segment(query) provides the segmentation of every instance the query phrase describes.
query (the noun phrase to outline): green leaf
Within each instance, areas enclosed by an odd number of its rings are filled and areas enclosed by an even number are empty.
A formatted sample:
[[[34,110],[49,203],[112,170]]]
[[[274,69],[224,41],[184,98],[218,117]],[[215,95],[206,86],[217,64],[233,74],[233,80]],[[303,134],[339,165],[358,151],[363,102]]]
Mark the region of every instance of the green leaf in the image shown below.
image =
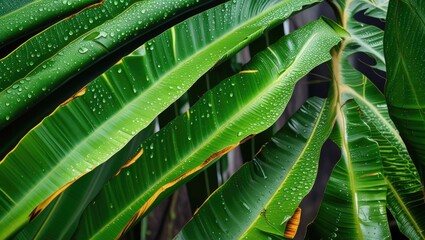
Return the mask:
[[[2,0],[0,6],[0,16],[2,16],[13,11],[22,7],[36,0],[28,0],[14,1],[10,1]]]
[[[138,0],[126,0],[127,4],[119,2],[116,6],[112,1],[105,1],[102,5],[82,11],[71,18],[65,19],[58,23],[51,26],[28,40],[0,61],[0,90],[4,90],[18,80],[24,77],[36,68],[42,65],[45,60],[57,55],[68,45],[83,35],[100,26],[108,20],[111,20],[136,2]],[[81,26],[81,22],[87,25]]]
[[[364,119],[373,130],[372,137],[378,144],[384,168],[384,176],[388,185],[387,200],[387,206],[396,220],[401,231],[412,240],[422,236],[425,228],[424,215],[425,217],[425,205],[423,188],[420,181],[418,173],[397,130],[389,116],[385,99],[382,93],[365,77],[363,77],[364,84],[352,88],[347,94],[351,95],[358,102],[364,116]]]
[[[0,14],[0,24],[3,28],[0,28],[0,46],[24,35],[39,28],[49,24],[56,20],[60,19],[85,8],[89,8],[101,4],[101,0],[85,0],[81,1],[69,0],[58,1],[44,0],[34,1],[23,6],[19,4],[13,5],[1,2],[1,5],[6,4],[7,10],[5,9],[0,12],[8,11],[5,15]],[[23,2],[21,1],[9,1],[12,2]],[[19,6],[21,7],[18,9],[14,9]],[[29,20],[27,17],[31,16]],[[22,19],[28,19],[25,21]]]
[[[383,173],[383,168],[380,156],[378,143],[370,139],[371,133],[370,129],[361,119],[358,105],[353,100],[344,105],[342,109],[338,113],[337,118],[339,118],[337,131],[333,136],[335,142],[340,146],[341,152],[341,158],[334,169],[329,180],[321,206],[317,217],[310,229],[309,234],[313,238],[368,239],[389,239],[391,236],[387,220],[386,211],[386,192],[387,188]]]
[[[141,143],[154,133],[154,129],[156,121],[155,121],[138,134],[122,149],[106,162],[79,179],[54,200],[40,215],[32,221],[21,231],[15,237],[15,239],[70,239],[76,228],[80,217],[85,208],[97,194],[106,182],[113,176],[117,174],[124,165],[129,163],[140,154]]]
[[[330,101],[317,98],[311,98],[302,107],[289,121],[262,149],[253,160],[243,166],[203,204],[191,220],[175,239],[240,239],[244,238],[259,239],[275,238],[279,236],[292,237],[295,233],[298,225],[295,225],[295,232],[285,231],[289,220],[303,198],[311,189],[316,177],[321,148],[331,131],[335,118],[335,114],[330,107]]]
[[[388,17],[385,36],[385,55],[388,62],[387,69],[388,80],[386,84],[385,92],[390,114],[399,131],[420,174],[423,185],[425,182],[425,84],[424,78],[425,74],[425,50],[422,43],[425,38],[425,5],[424,1],[410,0],[404,1],[390,1]]]
[[[187,0],[179,1],[175,0],[166,2],[154,0],[137,1],[124,10],[120,11],[113,19],[104,22],[98,26],[94,26],[88,31],[69,42],[64,38],[74,35],[77,30],[76,26],[86,28],[79,22],[72,29],[67,28],[70,24],[65,21],[61,21],[56,24],[57,29],[49,34],[50,36],[48,40],[38,35],[34,36],[35,39],[42,38],[41,42],[43,50],[49,52],[50,57],[45,56],[32,65],[27,59],[39,57],[39,52],[31,46],[26,47],[27,51],[11,56],[5,57],[12,59],[0,65],[18,65],[15,67],[6,66],[6,72],[21,72],[20,68],[32,69],[25,76],[8,78],[9,73],[4,73],[1,80],[0,102],[5,104],[0,105],[0,128],[4,127],[27,110],[35,105],[60,86],[73,79],[81,72],[87,70],[97,62],[112,54],[126,45],[160,27],[168,21],[193,11],[212,0],[204,2],[193,0]],[[89,16],[95,18],[97,14],[103,14],[108,9],[92,8],[96,10]],[[63,37],[62,46],[53,48],[57,43],[53,40]],[[126,6],[129,2],[109,1]],[[90,19],[83,19],[90,23]],[[68,32],[63,32],[66,28]],[[31,43],[27,42],[23,46]],[[54,38],[50,34],[54,34]],[[22,54],[25,58],[21,58]]]
[[[388,185],[387,198],[387,206],[394,217],[401,232],[405,234],[410,239],[425,239],[425,205],[423,188],[417,170],[409,156],[405,147],[401,144],[387,131],[377,131],[383,124],[376,125],[370,125],[372,132],[372,138],[378,143],[383,164],[384,170],[384,177]],[[386,116],[389,119],[388,113]]]
[[[342,26],[350,35],[350,37],[345,38],[341,45],[341,46],[334,56],[335,65],[338,64],[338,68],[334,67],[335,76],[338,83],[350,87],[362,84],[362,80],[361,73],[354,69],[349,60],[350,56],[356,53],[362,52],[367,54],[376,60],[376,65],[372,66],[381,70],[385,70],[385,61],[383,51],[383,41],[384,31],[383,31],[375,26],[366,24],[358,21],[354,18],[354,15],[364,10],[366,15],[384,20],[386,16],[386,5],[389,0],[379,0],[375,1],[363,0],[352,1],[348,0],[334,0],[329,2],[331,2],[337,11]]]
[[[0,228],[8,229],[1,234],[9,235],[39,213],[46,205],[41,203],[47,199],[51,200],[69,184],[108,159],[121,148],[136,134],[144,128],[161,112],[180,96],[202,75],[219,61],[228,57],[262,34],[268,27],[278,24],[292,13],[316,1],[276,1],[272,2],[264,0],[262,5],[259,1],[245,0],[222,5],[199,15],[172,28],[144,45],[131,56],[127,57],[76,95],[74,100],[58,109],[23,138],[14,150],[7,155],[0,164],[1,213],[0,218]]]
[[[212,164],[215,159],[234,148],[246,137],[264,130],[275,122],[282,112],[290,97],[297,80],[319,64],[330,59],[329,50],[340,41],[340,37],[323,21],[319,20],[287,36],[252,59],[243,71],[224,81],[208,92],[185,114],[178,117],[160,131],[143,143],[144,154],[122,173],[108,182],[105,187],[94,200],[96,204],[89,205],[80,222],[75,238],[102,238],[120,235],[162,199],[203,169]]]
[[[339,84],[341,103],[347,99],[354,98],[359,105],[363,114],[364,120],[370,127],[375,126],[378,132],[373,132],[372,137],[378,144],[384,168],[384,176],[388,186],[387,197],[388,201],[387,206],[397,221],[402,232],[412,239],[423,234],[422,208],[424,203],[422,187],[418,183],[418,175],[407,152],[406,147],[389,115],[385,99],[383,95],[370,80],[351,66],[349,62],[349,57],[358,52],[365,52],[375,59],[378,65],[374,66],[381,70],[384,63],[382,60],[384,55],[382,45],[383,31],[374,27],[369,26],[363,27],[364,23],[357,22],[352,15],[361,10],[366,10],[364,14],[378,18],[385,18],[388,1],[354,1],[346,5],[342,2],[338,3],[340,18],[344,20],[343,25],[347,26],[348,30],[353,37],[345,39],[338,52],[333,59],[335,78]]]

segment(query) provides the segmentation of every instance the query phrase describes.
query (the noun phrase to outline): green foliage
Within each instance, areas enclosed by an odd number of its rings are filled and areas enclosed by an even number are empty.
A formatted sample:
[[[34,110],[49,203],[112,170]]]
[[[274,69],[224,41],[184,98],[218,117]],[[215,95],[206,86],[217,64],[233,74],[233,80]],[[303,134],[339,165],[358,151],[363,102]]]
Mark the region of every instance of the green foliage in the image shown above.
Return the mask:
[[[425,53],[422,42],[425,37],[425,3],[421,1],[408,0],[410,1],[392,1],[389,7],[389,21],[385,35],[385,56],[388,63],[388,80],[385,91],[391,117],[399,130],[414,161],[419,171],[423,184],[425,181],[425,146],[422,141],[425,137],[425,85],[424,81],[425,69],[424,67],[425,61],[424,57]]]
[[[311,97],[268,142],[254,158],[243,166],[210,196],[176,239],[225,238],[294,238],[303,213],[300,202],[311,191],[316,178],[321,149],[328,138],[338,145],[342,155],[330,176],[317,217],[307,231],[310,238],[383,239],[391,238],[386,208],[391,212],[401,232],[411,239],[425,238],[425,207],[423,186],[424,148],[424,110],[423,51],[425,5],[420,0],[329,0],[338,21],[322,18],[307,24],[269,45],[269,36],[290,16],[315,4],[321,0],[243,0],[221,1],[176,0],[28,1],[3,1],[0,6],[0,46],[3,57],[0,61],[0,131],[11,138],[2,139],[0,169],[0,238],[33,239],[105,239],[121,237],[163,200],[185,183],[250,138],[270,127],[269,132],[280,127],[279,119],[293,94],[296,83],[314,68],[327,62],[332,75],[327,99]],[[369,68],[388,72],[385,96],[353,63],[352,58],[360,53],[366,54],[377,62]],[[235,68],[235,55],[250,44],[255,44],[256,55],[233,76],[223,79],[216,73],[229,66]],[[386,31],[357,19],[362,13],[370,18],[387,21]],[[194,99],[197,94],[201,98],[186,111],[179,108]],[[207,93],[199,92],[192,85],[206,85]],[[260,37],[266,37],[266,44],[257,44]],[[175,114],[166,109],[174,104]]]

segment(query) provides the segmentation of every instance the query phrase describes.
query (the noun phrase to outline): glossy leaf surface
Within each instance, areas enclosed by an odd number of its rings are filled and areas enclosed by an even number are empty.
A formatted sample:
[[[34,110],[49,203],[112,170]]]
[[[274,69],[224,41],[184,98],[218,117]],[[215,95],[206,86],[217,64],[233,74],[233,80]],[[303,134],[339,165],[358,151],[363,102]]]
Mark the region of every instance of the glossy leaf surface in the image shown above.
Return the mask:
[[[310,229],[310,238],[368,239],[389,239],[391,236],[387,220],[386,211],[386,193],[387,187],[383,175],[383,166],[380,158],[379,147],[377,143],[370,139],[371,135],[370,128],[361,120],[358,106],[353,100],[344,106],[337,116],[339,125],[336,132],[332,136],[333,141],[339,145],[341,150],[341,158],[334,169],[327,185],[324,197],[317,217]]]
[[[86,207],[98,193],[103,186],[112,176],[116,175],[123,165],[130,163],[135,158],[139,157],[142,142],[148,137],[154,133],[154,127],[156,122],[155,121],[138,134],[122,149],[107,161],[94,170],[80,178],[68,188],[60,195],[36,218],[32,221],[21,231],[13,239],[70,239],[76,228],[82,213]]]
[[[393,119],[405,142],[410,154],[416,165],[421,176],[423,185],[425,181],[425,76],[425,49],[423,43],[425,36],[425,2],[418,0],[408,0],[404,1],[390,1],[387,29],[385,37],[385,55],[388,62],[387,69],[388,80],[386,85],[385,92],[391,118]]]
[[[372,132],[372,138],[378,143],[384,169],[384,177],[388,187],[387,194],[387,207],[391,212],[396,221],[400,231],[410,239],[425,239],[425,201],[423,188],[416,168],[409,156],[405,147],[402,148],[388,132],[376,130],[382,128],[382,124],[379,125],[370,125]],[[388,113],[385,114],[386,118],[389,119]]]
[[[3,28],[0,28],[0,46],[1,46],[29,32],[33,31],[58,19],[69,16],[71,13],[75,13],[82,9],[92,7],[101,4],[101,0],[72,0],[58,1],[43,0],[39,1],[33,1],[30,3],[24,5],[7,3],[1,2],[1,5],[5,4],[7,6],[2,7],[2,12],[9,11],[3,15],[0,14],[0,24]],[[10,1],[13,2],[24,2],[22,1]],[[26,18],[28,20],[21,21]]]
[[[127,8],[122,10],[112,19],[92,28],[88,31],[70,41],[68,36],[73,36],[77,30],[73,28],[63,32],[69,25],[67,21],[61,21],[56,24],[58,29],[53,30],[46,44],[45,38],[42,45],[36,48],[43,48],[42,52],[49,52],[42,57],[36,63],[30,59],[38,58],[42,55],[27,42],[15,51],[16,52],[21,48],[26,48],[27,51],[21,50],[21,54],[17,53],[2,60],[0,65],[7,69],[0,80],[1,84],[0,101],[5,104],[0,105],[0,128],[4,127],[59,87],[74,78],[80,72],[86,70],[105,57],[109,56],[118,49],[122,48],[133,40],[146,34],[165,23],[171,19],[195,9],[213,0],[202,2],[194,0],[170,1],[145,0],[136,2],[131,5],[127,2],[115,1],[109,1],[115,5],[119,4]],[[96,10],[89,16],[96,19],[97,14],[103,15],[107,9],[92,8]],[[20,73],[22,67],[26,70],[31,69],[26,75]],[[54,40],[62,38],[60,48]],[[78,22],[77,26],[89,29],[88,25],[83,25]],[[43,38],[37,34],[33,39]],[[18,72],[19,77],[15,76],[14,72]],[[7,65],[14,65],[17,67],[11,67]],[[6,77],[13,74],[12,78]],[[90,23],[90,19],[84,19]],[[27,57],[22,59],[22,55]]]
[[[130,57],[125,58],[118,64],[76,95],[75,100],[59,108],[32,131],[24,137],[18,145],[0,164],[2,210],[0,226],[12,231],[28,221],[29,216],[35,217],[45,206],[40,202],[63,191],[63,187],[105,161],[121,148],[136,134],[150,123],[154,118],[187,90],[199,77],[220,60],[237,51],[262,33],[268,27],[279,23],[283,17],[287,17],[294,11],[301,9],[303,5],[310,4],[316,1],[276,1],[261,5],[256,1],[230,2],[208,11],[176,26],[144,45]],[[227,16],[232,16],[230,21],[218,21]],[[244,7],[245,11],[241,12],[241,3],[252,8]],[[37,192],[27,190],[37,188]],[[25,162],[18,161],[25,158]],[[204,34],[202,39],[199,34]]]
[[[191,221],[185,227],[175,239],[199,239],[203,238],[212,239],[264,239],[295,234],[285,230],[289,220],[303,198],[310,190],[315,180],[321,148],[331,131],[335,115],[329,107],[329,100],[324,100],[317,98],[311,98],[303,106],[289,121],[268,143],[263,146],[260,153],[250,162],[241,167],[227,182],[214,192],[196,213]]]
[[[188,112],[174,120],[143,144],[143,154],[136,162],[110,181],[94,200],[96,204],[89,205],[80,223],[80,227],[74,237],[79,238],[100,238],[119,235],[145,214],[164,197],[209,165],[218,157],[226,153],[235,147],[246,137],[267,129],[280,116],[290,97],[296,81],[317,65],[329,59],[329,49],[340,41],[340,37],[324,21],[319,20],[289,35],[253,58],[243,71],[223,81],[213,89],[205,94]]]
[[[364,52],[377,61],[373,67],[385,71],[385,62],[383,50],[383,40],[384,32],[379,28],[357,21],[354,15],[362,11],[368,16],[380,19],[386,19],[388,0],[380,1],[333,1],[339,13],[342,24],[352,36],[342,42],[341,46],[334,54],[332,64],[335,80],[340,97],[341,104],[350,99],[355,99],[361,109],[363,115],[362,119],[371,127],[375,126],[379,133],[374,133],[371,137],[378,142],[384,168],[385,179],[388,185],[388,207],[399,224],[403,221],[404,225],[399,225],[400,229],[408,228],[411,233],[401,230],[411,238],[422,235],[423,224],[421,218],[422,211],[418,211],[414,215],[408,206],[419,204],[417,210],[423,206],[423,194],[420,184],[418,186],[418,175],[410,157],[396,127],[389,116],[385,98],[378,88],[365,76],[353,67],[354,54]],[[411,186],[407,190],[405,186]]]

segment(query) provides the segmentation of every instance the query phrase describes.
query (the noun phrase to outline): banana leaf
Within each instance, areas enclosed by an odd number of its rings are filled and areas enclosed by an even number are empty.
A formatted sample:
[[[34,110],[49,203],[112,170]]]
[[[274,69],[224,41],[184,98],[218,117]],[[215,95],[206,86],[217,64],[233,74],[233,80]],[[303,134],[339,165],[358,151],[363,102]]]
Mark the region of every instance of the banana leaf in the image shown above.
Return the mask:
[[[425,38],[425,5],[424,1],[410,0],[404,1],[390,1],[390,3],[384,43],[386,60],[388,61],[387,70],[388,79],[386,85],[385,92],[390,115],[397,127],[420,174],[423,185],[425,182],[425,85],[424,77],[425,75],[424,60],[425,52],[423,41]]]
[[[405,147],[400,149],[399,145],[395,144],[393,137],[378,130],[383,124],[377,125],[369,125],[372,131],[372,138],[378,143],[384,169],[384,178],[388,186],[387,197],[387,206],[397,223],[399,230],[410,239],[425,239],[425,208],[424,193],[420,178],[415,166],[409,156]],[[389,119],[388,112],[385,116]]]
[[[138,134],[122,149],[107,161],[94,170],[84,176],[73,184],[60,195],[36,218],[32,221],[21,231],[13,239],[70,239],[76,228],[80,217],[85,208],[97,194],[105,183],[113,176],[116,175],[123,165],[129,163],[140,154],[141,147],[140,144],[154,133],[154,129],[156,122],[156,120]]]
[[[292,116],[288,123],[265,144],[253,160],[243,166],[202,205],[197,211],[193,218],[175,238],[180,239],[271,239],[293,238],[298,227],[299,219],[291,225],[290,220],[303,198],[311,189],[316,177],[321,148],[331,131],[335,118],[335,114],[329,100],[325,100],[318,98],[310,98],[299,111]]]
[[[371,139],[371,133],[370,129],[361,118],[359,108],[354,99],[345,104],[337,114],[338,122],[339,125],[332,135],[332,140],[339,145],[341,152],[341,158],[335,167],[328,182],[323,200],[317,217],[309,229],[309,235],[311,239],[323,238],[356,239],[391,239],[386,213],[386,196],[387,186],[383,176],[383,168],[379,151],[379,147],[377,143]]]
[[[318,20],[282,39],[253,58],[243,71],[225,80],[208,92],[192,107],[184,114],[178,117],[160,131],[143,143],[143,155],[134,163],[108,182],[104,188],[94,200],[97,204],[90,204],[81,218],[80,225],[74,237],[100,239],[113,236],[119,237],[158,203],[162,199],[195,175],[213,163],[216,158],[228,152],[249,136],[267,129],[281,114],[290,97],[297,80],[306,74],[317,65],[330,59],[329,50],[339,42],[340,38],[332,28],[322,20]]]
[[[22,7],[34,1],[35,0],[31,0],[13,1],[7,1],[3,0],[1,3],[0,8],[0,16],[2,16],[13,11]]]
[[[52,23],[52,21],[66,17],[85,8],[90,8],[101,4],[101,0],[88,0],[78,1],[72,0],[56,1],[43,0],[39,1],[33,1],[24,5],[21,5],[23,1],[1,1],[2,9],[0,15],[0,24],[3,28],[0,28],[0,46],[1,46],[33,31],[35,31],[39,28]],[[23,21],[21,19],[26,19],[31,16],[29,20]]]
[[[53,91],[72,79],[76,82],[75,77],[86,70],[97,62],[114,53],[118,55],[117,50],[146,35],[162,26],[169,21],[194,11],[202,6],[215,1],[203,1],[189,0],[179,1],[175,0],[166,2],[154,0],[147,0],[135,2],[131,5],[127,2],[111,0],[112,4],[124,6],[126,10],[121,10],[115,17],[97,26],[91,26],[90,30],[80,35],[68,43],[69,36],[73,36],[79,28],[90,28],[78,22],[70,28],[68,20],[61,21],[56,24],[57,28],[45,35],[35,35],[32,39],[41,45],[35,47],[29,42],[25,43],[19,48],[15,52],[22,48],[21,53],[7,56],[2,62],[4,70],[0,80],[0,103],[0,130],[12,121],[46,97]],[[97,13],[101,15],[109,9],[96,8],[89,16],[97,19]],[[13,72],[21,73],[21,67],[26,72],[25,76],[13,76]],[[41,52],[48,52],[42,59]],[[59,43],[55,42],[60,38],[64,38]],[[35,64],[34,58],[40,58]],[[43,48],[38,52],[37,48]],[[86,22],[90,23],[89,17]]]
[[[126,4],[120,2],[116,5],[109,0],[98,6],[82,11],[70,18],[64,19],[58,23],[53,25],[29,39],[23,44],[15,49],[0,61],[0,90],[2,91],[8,87],[19,79],[23,78],[32,71],[39,66],[46,60],[58,54],[64,48],[83,35],[100,26],[107,21],[112,19],[127,9],[129,5],[133,5],[138,0],[127,0]],[[80,27],[80,22],[87,24]],[[13,1],[17,3],[22,1]],[[26,16],[32,16],[30,14]],[[17,11],[22,11],[18,9]]]
[[[0,163],[0,210],[0,228],[8,230],[1,233],[7,236],[35,217],[59,194],[74,181],[108,159],[119,150],[136,134],[144,128],[162,111],[179,97],[202,75],[218,62],[234,53],[259,36],[269,27],[279,24],[281,20],[306,5],[312,4],[317,1],[264,1],[262,5],[257,1],[243,0],[222,5],[199,15],[172,28],[144,45],[131,56],[125,58],[107,72],[66,102],[24,137],[14,149]]]
[[[354,68],[350,59],[355,53],[364,52],[377,61],[373,68],[385,70],[385,62],[383,48],[384,31],[378,28],[358,21],[353,16],[362,11],[368,16],[380,19],[386,19],[388,0],[378,1],[332,1],[334,7],[339,11],[342,24],[352,36],[345,39],[334,56],[333,63],[334,79],[338,85],[341,102],[354,98],[362,111],[363,119],[369,127],[375,126],[378,132],[374,132],[370,137],[379,144],[379,149],[384,169],[384,177],[388,185],[387,200],[387,206],[392,213],[402,232],[412,239],[422,235],[425,227],[422,218],[423,210],[423,191],[421,186],[418,182],[418,174],[407,151],[406,147],[395,126],[389,116],[385,98],[380,90],[365,76]],[[409,206],[417,206],[415,213],[410,210]]]

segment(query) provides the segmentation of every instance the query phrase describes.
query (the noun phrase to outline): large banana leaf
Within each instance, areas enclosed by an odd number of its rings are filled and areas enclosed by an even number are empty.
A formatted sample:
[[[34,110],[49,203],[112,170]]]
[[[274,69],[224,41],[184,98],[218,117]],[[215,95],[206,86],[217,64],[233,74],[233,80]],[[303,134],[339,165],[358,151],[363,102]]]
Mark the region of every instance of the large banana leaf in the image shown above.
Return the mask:
[[[355,87],[356,92],[350,91],[350,93],[358,102],[364,114],[365,119],[371,128],[378,130],[372,132],[372,138],[378,142],[384,168],[384,176],[388,185],[387,200],[387,206],[396,220],[401,231],[411,239],[415,239],[419,237],[424,238],[425,223],[424,219],[425,213],[425,205],[423,187],[420,180],[418,172],[412,161],[402,140],[389,116],[384,96],[365,76],[363,85]],[[357,93],[362,91],[362,96]]]
[[[107,161],[94,170],[84,176],[73,184],[60,195],[36,218],[27,225],[23,230],[19,232],[14,239],[70,239],[76,228],[81,214],[85,208],[97,194],[106,182],[113,176],[118,173],[119,169],[124,165],[131,162],[134,158],[137,158],[141,148],[140,143],[145,140],[154,133],[154,128],[156,121],[155,121],[137,135],[122,149]]]
[[[84,8],[89,8],[102,3],[101,0],[85,0],[81,1],[71,0],[60,1],[43,0],[39,1],[33,1],[24,5],[20,5],[22,1],[1,1],[0,22],[1,27],[0,30],[0,46],[32,31],[34,31],[41,27],[50,23],[54,20],[69,16],[69,15],[78,11]],[[27,20],[28,16],[32,17]],[[22,19],[27,19],[26,22]]]
[[[23,138],[14,150],[8,154],[0,164],[1,213],[0,220],[0,228],[8,229],[2,234],[9,235],[31,218],[35,217],[47,204],[73,181],[105,161],[121,148],[136,134],[145,127],[162,111],[189,88],[199,77],[220,60],[235,52],[260,35],[267,28],[279,23],[293,12],[316,1],[258,1],[242,0],[231,2],[208,11],[176,26],[146,44],[133,56],[125,58],[121,62],[76,95],[76,99],[61,107]]]
[[[64,48],[83,35],[92,30],[100,26],[107,21],[112,19],[118,15],[138,0],[126,0],[127,4],[119,2],[116,6],[111,0],[105,2],[99,6],[84,10],[72,17],[63,20],[39,33],[14,50],[7,56],[0,61],[0,90],[2,91],[18,80],[24,77],[36,68],[42,65],[44,61],[58,54]],[[79,23],[84,22],[87,25],[81,26]],[[41,2],[36,0],[34,3]],[[18,19],[26,19],[22,17]],[[17,11],[23,11],[18,9]]]
[[[143,155],[132,165],[125,169],[116,177],[110,180],[94,200],[95,204],[89,205],[80,222],[75,238],[90,238],[101,239],[109,236],[119,236],[157,204],[160,200],[210,164],[217,158],[238,145],[244,138],[262,131],[275,122],[282,112],[290,97],[296,81],[317,65],[329,59],[331,47],[340,42],[340,37],[322,20],[318,20],[282,39],[253,58],[243,71],[224,81],[208,92],[185,114],[178,117],[160,131],[143,143]]]
[[[370,136],[378,143],[384,167],[385,179],[389,185],[388,192],[388,207],[393,214],[399,224],[400,229],[409,237],[420,236],[425,226],[421,216],[425,210],[423,200],[423,192],[418,180],[417,172],[414,167],[404,144],[388,114],[385,97],[369,79],[353,67],[349,58],[359,52],[364,52],[376,60],[377,64],[374,67],[385,71],[383,48],[383,31],[376,27],[367,25],[356,20],[353,15],[364,10],[366,15],[385,20],[388,0],[374,1],[332,1],[340,15],[339,17],[352,38],[345,38],[339,50],[334,54],[333,65],[334,79],[338,86],[341,102],[354,98],[359,105],[369,126],[375,125],[379,132]],[[419,204],[416,212],[412,214],[408,206]],[[404,174],[400,174],[400,167],[405,168]],[[405,228],[414,230],[410,233],[404,230]],[[405,186],[411,186],[407,190]]]
[[[24,78],[28,74],[36,68],[40,66],[48,59],[58,54],[68,45],[78,38],[109,20],[111,20],[138,0],[127,0],[123,2],[108,0],[103,1],[101,5],[86,9],[71,17],[67,18],[39,33],[14,50],[7,56],[0,60],[0,91],[4,91],[8,87],[16,81]],[[93,67],[90,71],[91,76],[86,76],[82,71],[74,72],[76,75],[73,80],[68,80],[68,85],[62,87],[53,93],[47,93],[46,99],[35,106],[31,110],[37,114],[26,113],[15,121],[10,120],[5,124],[10,124],[7,128],[0,130],[0,134],[3,138],[0,139],[0,158],[3,158],[18,142],[28,131],[41,121],[44,117],[52,112],[60,103],[64,101],[89,81],[101,74],[107,68],[107,64],[102,62]],[[3,1],[0,6],[9,6],[9,2],[17,2],[21,3],[24,1]],[[31,22],[38,22],[33,19],[33,14],[27,14],[30,18]],[[120,57],[121,52],[111,55]],[[1,46],[1,48],[8,49],[12,47],[6,46]],[[20,16],[19,20],[29,21]],[[112,64],[118,60],[110,60]],[[9,101],[3,104],[11,105]],[[10,9],[16,6],[11,4]],[[7,52],[2,52],[2,57]]]
[[[50,57],[44,56],[35,63],[32,59],[41,57],[41,53],[28,42],[23,45],[25,49],[21,53],[7,56],[3,65],[5,69],[1,81],[0,104],[0,128],[4,127],[28,109],[42,100],[50,93],[71,79],[97,62],[122,48],[133,40],[147,34],[166,23],[168,19],[174,19],[212,1],[180,0],[173,0],[165,2],[154,0],[147,0],[135,2],[129,6],[129,2],[110,0],[115,5],[125,6],[127,8],[121,11],[112,19],[92,28],[71,41],[66,37],[74,35],[78,28],[82,27],[88,29],[88,25],[84,26],[79,22],[69,29],[70,24],[67,20],[56,23],[57,28],[48,34],[48,41],[45,36],[37,35],[33,37],[35,42],[40,41],[38,48],[42,48],[41,52],[49,52]],[[15,74],[7,72],[20,72],[22,68],[31,69],[25,76],[8,78]],[[108,10],[94,7],[95,11],[90,14],[91,18],[97,18],[97,13],[101,15]],[[55,39],[64,38],[58,42],[63,44],[58,47]],[[62,32],[68,28],[68,32]],[[85,19],[90,23],[90,19]]]
[[[410,154],[416,165],[421,176],[423,185],[425,182],[425,78],[425,50],[424,46],[425,32],[425,2],[420,0],[407,0],[405,1],[390,1],[388,17],[385,36],[385,56],[388,63],[387,68],[388,78],[385,91],[390,114],[400,132],[405,142]]]
[[[293,238],[299,225],[295,224],[295,231],[291,231],[288,221],[294,213],[302,199],[310,190],[316,178],[319,157],[321,148],[331,131],[335,118],[335,114],[329,100],[324,100],[317,98],[311,98],[302,107],[289,121],[262,149],[253,160],[243,166],[223,185],[212,195],[208,199],[196,213],[193,218],[175,238],[180,239],[253,239],[282,238],[282,236]]]
[[[2,16],[15,10],[24,6],[25,5],[30,3],[34,1],[35,0],[31,0],[13,1],[4,1],[4,0],[0,3],[2,3],[0,6],[0,16]]]
[[[353,100],[344,105],[337,115],[339,125],[336,131],[333,135],[333,140],[341,147],[341,158],[335,167],[329,180],[321,206],[317,217],[310,229],[310,235],[312,239],[322,238],[357,239],[389,239],[391,236],[387,220],[386,211],[386,193],[387,187],[383,175],[383,167],[380,158],[379,147],[377,143],[370,139],[371,135],[370,129],[361,119],[358,105]]]
[[[388,186],[387,197],[387,206],[394,217],[401,232],[406,235],[409,239],[425,239],[425,203],[423,187],[420,180],[418,173],[415,166],[409,157],[406,148],[400,149],[399,145],[395,143],[391,135],[384,131],[379,131],[376,129],[382,127],[382,124],[378,125],[369,125],[372,131],[372,138],[378,143],[384,169],[384,178]],[[388,112],[385,117],[389,118]]]

